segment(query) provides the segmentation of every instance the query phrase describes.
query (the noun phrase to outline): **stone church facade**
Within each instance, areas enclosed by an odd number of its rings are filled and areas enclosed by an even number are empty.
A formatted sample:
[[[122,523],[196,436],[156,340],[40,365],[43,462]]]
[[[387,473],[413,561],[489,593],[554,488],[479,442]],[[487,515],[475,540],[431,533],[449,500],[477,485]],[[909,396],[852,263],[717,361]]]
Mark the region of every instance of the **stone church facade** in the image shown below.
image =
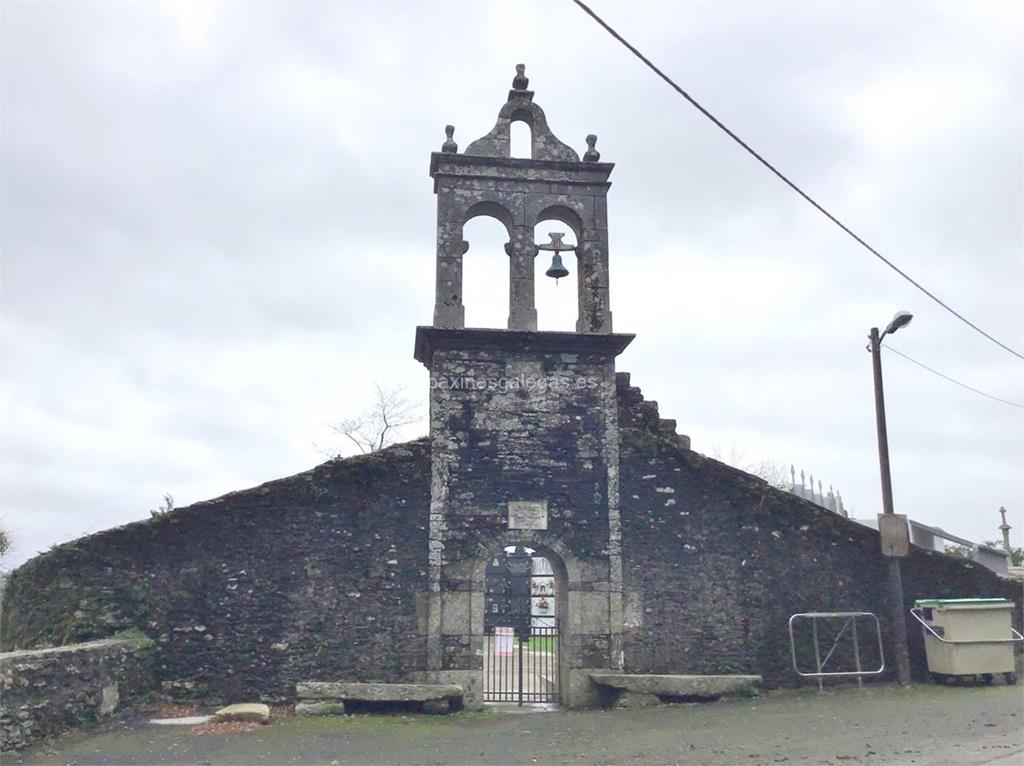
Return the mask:
[[[794,612],[862,610],[879,614],[889,657],[885,567],[876,532],[691,450],[690,444],[615,364],[634,336],[613,331],[610,303],[607,195],[613,164],[602,162],[590,135],[583,158],[553,135],[521,69],[492,131],[459,153],[452,131],[429,165],[438,204],[434,324],[416,328],[414,357],[430,371],[430,436],[365,456],[331,461],[303,473],[59,546],[15,570],[7,587],[0,636],[4,649],[65,644],[136,629],[156,640],[159,681],[169,694],[206,699],[288,701],[300,680],[455,682],[465,687],[470,707],[482,702],[485,578],[488,562],[507,545],[526,545],[553,565],[560,638],[561,702],[574,708],[596,704],[591,672],[726,674],[760,674],[769,686],[796,683],[790,664],[787,621]],[[494,217],[507,228],[510,285],[507,329],[465,328],[462,295],[463,226],[478,214]],[[576,332],[539,332],[534,298],[535,226],[553,220],[575,234],[578,316]],[[964,560],[916,548],[903,564],[906,606],[921,597],[1005,596],[1019,601],[1019,588]],[[510,158],[510,124],[520,120],[532,128],[532,158]],[[909,630],[914,671],[924,674],[923,646],[917,631]]]

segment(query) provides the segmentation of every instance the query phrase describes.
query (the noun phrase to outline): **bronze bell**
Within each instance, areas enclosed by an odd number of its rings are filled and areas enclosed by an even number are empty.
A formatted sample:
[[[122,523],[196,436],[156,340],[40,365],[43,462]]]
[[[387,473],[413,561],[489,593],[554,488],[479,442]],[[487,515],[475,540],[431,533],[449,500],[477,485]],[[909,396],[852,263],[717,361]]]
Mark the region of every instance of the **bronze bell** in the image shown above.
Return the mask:
[[[546,272],[546,276],[554,278],[556,281],[556,286],[558,278],[566,277],[569,273],[563,264],[560,254],[556,251],[553,255],[551,266],[549,268]]]

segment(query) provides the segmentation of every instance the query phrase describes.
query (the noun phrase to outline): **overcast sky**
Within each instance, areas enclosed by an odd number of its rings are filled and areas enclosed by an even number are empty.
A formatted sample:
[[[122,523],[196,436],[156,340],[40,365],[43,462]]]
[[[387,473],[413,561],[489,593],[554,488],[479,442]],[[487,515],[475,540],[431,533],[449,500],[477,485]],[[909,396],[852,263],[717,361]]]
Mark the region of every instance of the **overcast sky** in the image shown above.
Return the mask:
[[[490,129],[521,61],[555,134],[581,152],[591,131],[604,160],[616,163],[609,200],[611,293],[616,331],[638,334],[618,363],[700,451],[797,466],[838,489],[857,516],[874,517],[880,501],[867,330],[903,308],[916,316],[892,345],[925,363],[996,396],[1024,403],[1024,364],[945,313],[830,224],[745,154],[567,0],[538,3],[33,3],[2,2],[2,511],[16,544],[8,566],[56,543],[147,516],[168,491],[180,506],[311,468],[334,445],[327,423],[367,406],[374,382],[404,386],[425,405],[428,374],[412,357],[414,327],[432,319],[435,206],[427,163],[452,122],[460,150]],[[593,0],[593,7],[729,125],[927,287],[1010,346],[1024,349],[1024,223],[1022,219],[1022,17],[1019,3],[621,3]],[[1024,539],[1024,411],[971,394],[888,353],[884,358],[896,511],[974,539],[996,539],[999,506],[1007,506],[1017,545]],[[503,326],[507,315],[507,262],[498,223],[478,218],[467,227],[465,303],[470,326]],[[572,326],[575,284],[537,279],[541,330]]]

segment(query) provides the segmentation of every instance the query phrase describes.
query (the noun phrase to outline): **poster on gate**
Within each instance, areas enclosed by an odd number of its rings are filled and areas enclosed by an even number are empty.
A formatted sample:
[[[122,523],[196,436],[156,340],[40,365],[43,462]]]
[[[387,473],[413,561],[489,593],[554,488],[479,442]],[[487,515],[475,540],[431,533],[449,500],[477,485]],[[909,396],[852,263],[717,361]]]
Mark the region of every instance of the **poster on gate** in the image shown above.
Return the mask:
[[[494,627],[495,649],[495,654],[508,656],[514,654],[514,629],[511,627]]]

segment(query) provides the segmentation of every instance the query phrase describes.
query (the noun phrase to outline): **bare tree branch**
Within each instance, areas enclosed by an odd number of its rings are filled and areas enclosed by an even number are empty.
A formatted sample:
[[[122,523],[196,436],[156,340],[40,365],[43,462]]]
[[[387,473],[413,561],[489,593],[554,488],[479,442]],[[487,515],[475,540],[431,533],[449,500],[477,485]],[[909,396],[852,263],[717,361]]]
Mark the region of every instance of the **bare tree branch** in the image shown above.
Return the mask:
[[[393,444],[400,436],[401,429],[418,421],[420,408],[416,402],[407,397],[402,386],[387,387],[375,382],[373,402],[365,411],[356,416],[342,419],[330,425],[333,431],[350,442],[363,454],[375,452]],[[336,450],[320,450],[332,457],[339,457],[340,453]]]
[[[782,464],[770,459],[757,463],[747,461],[742,451],[738,450],[735,445],[731,445],[727,452],[720,444],[711,449],[710,457],[763,479],[775,488],[788,490],[790,488],[789,473],[787,467]]]

